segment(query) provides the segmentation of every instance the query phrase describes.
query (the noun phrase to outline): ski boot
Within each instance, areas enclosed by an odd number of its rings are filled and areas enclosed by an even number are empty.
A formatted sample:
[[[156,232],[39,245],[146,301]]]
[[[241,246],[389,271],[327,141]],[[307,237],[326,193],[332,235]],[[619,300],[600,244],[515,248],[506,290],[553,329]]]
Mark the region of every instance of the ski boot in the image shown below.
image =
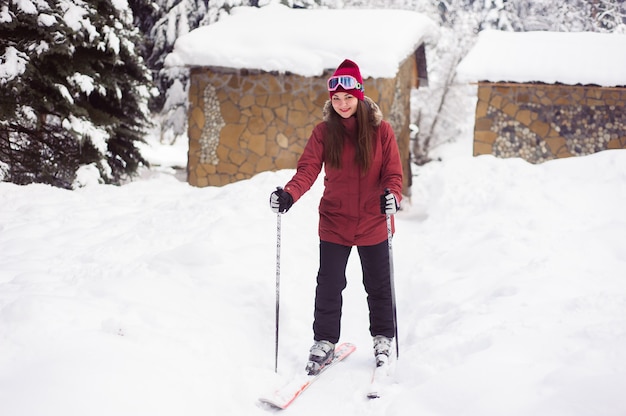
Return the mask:
[[[389,363],[391,353],[391,349],[392,339],[381,335],[378,335],[373,338],[373,343],[374,353],[376,361],[376,367],[379,367]]]
[[[328,341],[316,341],[313,345],[310,350],[309,360],[306,366],[306,371],[308,375],[315,375],[319,374],[323,367],[327,364],[333,359],[334,355],[334,344]]]

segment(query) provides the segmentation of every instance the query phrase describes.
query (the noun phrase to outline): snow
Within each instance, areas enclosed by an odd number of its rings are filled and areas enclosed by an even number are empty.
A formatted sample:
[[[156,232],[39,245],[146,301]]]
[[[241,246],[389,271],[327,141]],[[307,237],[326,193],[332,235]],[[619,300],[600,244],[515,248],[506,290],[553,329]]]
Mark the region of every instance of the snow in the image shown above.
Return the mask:
[[[5,51],[0,60],[0,85],[5,84],[14,78],[19,76],[25,72],[27,60],[24,53],[11,46],[8,46]]]
[[[282,169],[222,187],[194,188],[166,173],[153,172],[141,180],[121,186],[89,185],[74,192],[42,185],[19,186],[0,182],[0,399],[3,414],[15,416],[255,415],[267,415],[255,400],[303,368],[312,337],[311,327],[317,258],[317,205],[323,188],[320,180],[281,220],[279,374],[274,373],[276,261],[276,216],[268,207],[269,192],[289,179],[295,171]],[[441,151],[442,161],[420,167],[414,180],[412,201],[397,216],[397,233],[393,241],[401,355],[396,365],[395,378],[385,397],[369,402],[365,397],[373,364],[365,298],[356,251],[350,259],[344,305],[342,340],[357,343],[357,351],[308,390],[288,411],[301,416],[329,413],[347,415],[518,416],[624,416],[623,387],[626,381],[626,249],[624,245],[626,188],[626,149],[532,165],[521,160],[469,155],[467,138]]]
[[[267,71],[289,72],[305,76],[318,76],[328,69],[334,69],[346,58],[352,59],[359,64],[363,77],[392,78],[396,76],[400,63],[414,51],[421,42],[434,39],[437,33],[436,25],[424,15],[412,11],[388,9],[342,9],[292,9],[279,4],[271,4],[264,7],[237,7],[232,9],[231,14],[210,25],[198,28],[178,38],[173,51],[165,60],[167,66],[215,66],[219,67],[257,69]]]
[[[594,84],[605,87],[626,86],[626,35],[589,32],[508,32],[492,30],[484,30],[479,33],[476,43],[457,68],[460,79],[466,81],[517,82],[521,83],[528,82],[560,83],[572,85],[581,84]]]
[[[281,219],[279,374],[274,373],[276,262],[276,216],[268,208],[269,193],[292,177],[294,170],[271,171],[224,187],[195,188],[176,179],[173,168],[186,165],[185,146],[160,146],[154,141],[142,146],[142,153],[159,168],[145,173],[142,179],[122,186],[100,185],[93,165],[81,169],[77,182],[85,186],[72,192],[43,185],[0,184],[0,398],[3,414],[15,416],[267,415],[255,400],[302,369],[312,340],[311,325],[316,272],[318,264],[317,207],[322,190],[321,180]],[[393,241],[401,355],[386,397],[368,402],[365,397],[373,364],[365,298],[356,251],[350,260],[344,302],[342,341],[356,342],[358,350],[297,400],[288,411],[301,416],[329,413],[346,415],[501,416],[624,416],[623,387],[626,383],[626,216],[626,149],[532,165],[518,159],[472,157],[470,136],[437,150],[442,160],[416,169],[411,199],[397,216],[397,233]],[[365,76],[387,76],[413,47],[398,40],[430,35],[429,23],[412,13],[391,11],[334,10],[331,21],[323,9],[305,22],[275,4],[276,21],[262,10],[235,9],[233,16],[182,37],[170,59],[176,63],[245,67],[315,76],[349,56],[360,64]],[[592,47],[613,59],[611,66],[588,54],[588,35],[580,36],[575,54],[561,54],[562,59],[576,58],[576,66],[548,66],[544,76],[563,83],[571,73],[581,83],[625,85],[608,71],[624,67],[620,37],[604,37]],[[514,65],[505,78],[496,66],[487,77],[469,57],[464,63],[465,72],[480,79],[542,80],[522,63],[533,63],[553,35],[543,34],[532,59]],[[15,53],[0,66],[1,78],[18,76],[23,66]],[[248,50],[234,49],[238,19],[250,25],[240,36],[249,41]],[[344,22],[361,22],[357,36],[338,39]],[[65,20],[70,26],[87,24],[68,2]],[[389,22],[396,42],[379,44]],[[490,63],[480,41],[474,55]],[[305,24],[317,28],[308,32],[293,29]],[[610,67],[592,71],[599,61]],[[264,34],[274,36],[273,42],[261,41]],[[224,36],[208,47],[211,36]],[[512,48],[499,46],[500,56]]]
[[[56,18],[53,16],[48,14],[42,13],[40,13],[37,19],[38,25],[42,26],[47,27],[53,26],[56,22]]]
[[[65,1],[64,1],[59,5],[65,12],[63,16],[64,21],[71,29],[75,31],[79,31],[84,24],[86,29],[91,29],[93,32],[93,27],[88,21],[85,17],[87,10],[83,7],[79,5]]]
[[[27,14],[35,14],[37,13],[37,9],[36,7],[31,1],[27,0],[18,0],[14,2],[17,9]]]

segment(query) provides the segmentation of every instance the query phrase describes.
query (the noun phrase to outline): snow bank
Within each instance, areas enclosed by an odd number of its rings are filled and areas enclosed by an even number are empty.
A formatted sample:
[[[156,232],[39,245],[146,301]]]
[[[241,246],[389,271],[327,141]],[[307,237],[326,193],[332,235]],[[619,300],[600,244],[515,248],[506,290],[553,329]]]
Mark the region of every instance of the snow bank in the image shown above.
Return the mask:
[[[19,186],[0,182],[0,401],[3,414],[14,416],[267,415],[256,403],[257,397],[303,367],[312,338],[311,327],[317,258],[317,206],[322,189],[320,180],[282,219],[281,284],[281,325],[278,375],[274,374],[274,336],[276,217],[268,208],[269,192],[292,176],[293,170],[266,173],[224,187],[193,188],[166,175],[122,186],[95,185],[71,191],[41,185]],[[307,391],[289,411],[301,416],[329,413],[351,416],[461,415],[506,416],[624,416],[626,408],[622,390],[626,381],[626,249],[624,245],[626,189],[626,149],[532,165],[517,159],[461,156],[420,167],[413,186],[413,203],[398,214],[394,251],[401,356],[396,369],[396,382],[382,399],[367,402],[365,395],[374,361],[368,332],[367,309],[356,252],[350,258],[344,304],[342,340],[356,342],[358,351]]]

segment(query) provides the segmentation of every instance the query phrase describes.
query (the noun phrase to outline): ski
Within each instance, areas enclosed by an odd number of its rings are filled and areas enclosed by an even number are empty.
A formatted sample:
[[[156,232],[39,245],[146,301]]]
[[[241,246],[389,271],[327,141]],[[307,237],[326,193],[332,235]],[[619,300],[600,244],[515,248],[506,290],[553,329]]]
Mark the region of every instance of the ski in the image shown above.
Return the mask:
[[[367,394],[367,398],[372,399],[380,398],[384,392],[385,387],[389,385],[391,381],[391,366],[389,362],[385,362],[375,368],[373,372],[371,382]]]
[[[269,395],[259,398],[259,402],[270,406],[274,408],[285,409],[290,405],[324,373],[330,368],[343,360],[356,350],[356,346],[351,343],[343,343],[336,346],[333,359],[326,365],[325,365],[317,375],[309,375],[305,373],[297,375],[289,382]]]

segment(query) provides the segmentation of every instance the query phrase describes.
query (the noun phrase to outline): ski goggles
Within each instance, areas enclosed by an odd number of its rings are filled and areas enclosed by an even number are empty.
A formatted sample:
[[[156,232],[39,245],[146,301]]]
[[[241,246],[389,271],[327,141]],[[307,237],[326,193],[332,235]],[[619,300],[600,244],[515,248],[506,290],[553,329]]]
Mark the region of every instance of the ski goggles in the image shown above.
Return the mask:
[[[346,90],[350,90],[355,89],[359,90],[363,92],[364,88],[362,84],[358,82],[356,78],[352,76],[348,75],[340,75],[336,76],[333,76],[328,79],[327,84],[328,91],[336,91],[340,87]]]

